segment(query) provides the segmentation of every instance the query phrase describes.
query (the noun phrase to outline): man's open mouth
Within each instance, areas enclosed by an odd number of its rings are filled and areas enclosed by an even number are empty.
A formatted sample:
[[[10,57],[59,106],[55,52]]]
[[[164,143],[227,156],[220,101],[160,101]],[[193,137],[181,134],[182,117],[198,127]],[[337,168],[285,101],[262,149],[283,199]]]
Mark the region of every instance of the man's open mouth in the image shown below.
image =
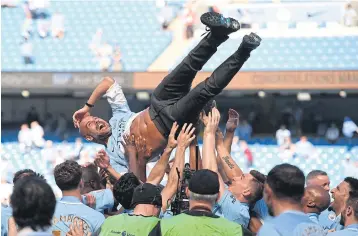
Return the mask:
[[[99,130],[101,130],[106,127],[105,126],[103,123],[97,123],[97,126]]]

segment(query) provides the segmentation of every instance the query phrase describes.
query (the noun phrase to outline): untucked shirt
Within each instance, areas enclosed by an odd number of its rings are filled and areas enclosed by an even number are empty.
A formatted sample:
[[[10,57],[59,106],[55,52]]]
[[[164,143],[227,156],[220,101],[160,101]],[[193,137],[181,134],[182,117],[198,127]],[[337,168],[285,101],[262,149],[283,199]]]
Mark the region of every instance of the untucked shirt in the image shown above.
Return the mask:
[[[260,236],[298,236],[305,235],[316,236],[320,236],[325,235],[325,231],[320,225],[316,224],[310,220],[308,216],[302,212],[294,211],[286,211],[278,216],[273,218],[265,223],[260,229],[257,235]]]
[[[78,219],[82,220],[84,232],[86,235],[91,232],[92,233],[96,232],[100,227],[103,223],[105,219],[104,215],[93,209],[83,204],[77,197],[71,196],[64,196],[61,200],[57,202],[55,211],[52,222],[52,233],[60,232],[61,236],[65,236],[69,231],[71,225],[75,219],[78,220]]]
[[[233,222],[240,224],[244,227],[247,228],[249,223],[250,218],[249,209],[249,205],[246,203],[242,203],[228,190],[226,190],[223,195],[220,199],[217,204],[214,208],[213,213],[217,215],[217,216],[221,216]]]

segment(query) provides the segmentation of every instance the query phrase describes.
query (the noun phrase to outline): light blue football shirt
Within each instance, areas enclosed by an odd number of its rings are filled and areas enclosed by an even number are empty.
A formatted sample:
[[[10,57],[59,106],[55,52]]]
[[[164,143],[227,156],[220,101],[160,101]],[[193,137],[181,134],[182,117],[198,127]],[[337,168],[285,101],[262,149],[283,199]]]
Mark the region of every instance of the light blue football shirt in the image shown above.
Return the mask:
[[[57,202],[55,211],[54,216],[52,222],[52,232],[54,233],[59,231],[61,234],[61,236],[65,236],[68,231],[70,226],[75,219],[80,219],[83,221],[83,225],[84,231],[86,235],[90,232],[96,232],[100,228],[103,223],[105,219],[104,215],[82,203],[77,197],[71,196],[66,196]]]
[[[350,225],[346,227],[342,230],[337,231],[330,233],[328,233],[328,236],[358,236],[358,224],[354,224]]]

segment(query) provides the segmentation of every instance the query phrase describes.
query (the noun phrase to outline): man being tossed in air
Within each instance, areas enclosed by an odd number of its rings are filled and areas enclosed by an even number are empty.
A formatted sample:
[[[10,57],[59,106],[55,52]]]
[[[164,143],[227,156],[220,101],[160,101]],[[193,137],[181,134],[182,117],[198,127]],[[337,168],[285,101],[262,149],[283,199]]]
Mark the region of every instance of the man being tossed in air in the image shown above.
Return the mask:
[[[229,34],[237,31],[240,27],[238,22],[234,19],[224,17],[217,13],[206,13],[201,16],[201,21],[211,30],[178,66],[169,74],[165,77],[152,94],[150,107],[136,114],[130,111],[121,87],[111,78],[105,77],[95,89],[84,107],[73,114],[74,125],[79,128],[81,135],[89,141],[105,145],[107,151],[111,158],[111,165],[118,172],[132,171],[138,176],[146,172],[146,163],[164,151],[173,122],[177,121],[180,127],[185,123],[191,123],[196,124],[201,111],[211,99],[217,95],[227,86],[249,57],[251,51],[257,48],[260,44],[261,39],[255,34],[246,35],[238,49],[213,72],[211,76],[191,90],[191,84],[197,72],[201,70],[204,65],[216,51],[218,46],[227,40]],[[128,134],[134,143],[136,138],[141,137],[146,140],[147,157],[143,160],[135,157],[124,156],[124,151],[121,144],[123,134]],[[90,116],[90,109],[99,98],[105,95],[112,108],[113,116],[109,123],[97,117]]]

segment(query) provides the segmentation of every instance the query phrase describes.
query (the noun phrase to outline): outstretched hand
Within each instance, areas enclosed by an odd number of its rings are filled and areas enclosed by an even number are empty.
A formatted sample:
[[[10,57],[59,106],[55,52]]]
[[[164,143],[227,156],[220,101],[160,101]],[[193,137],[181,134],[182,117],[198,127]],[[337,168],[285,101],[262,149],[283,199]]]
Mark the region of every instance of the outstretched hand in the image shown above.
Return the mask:
[[[86,117],[90,115],[89,111],[90,109],[89,107],[85,106],[84,107],[80,109],[73,114],[73,120],[74,126],[75,128],[79,128],[79,125],[82,120]]]
[[[195,138],[196,137],[194,134],[195,130],[195,126],[194,128],[192,123],[188,125],[185,123],[181,130],[181,131],[178,137],[177,142],[178,147],[181,147],[186,149]]]
[[[239,121],[239,116],[238,112],[233,109],[229,109],[228,115],[229,113],[229,118],[226,124],[226,131],[229,132],[235,132],[236,128],[238,127]]]
[[[146,143],[146,139],[140,136],[135,140],[135,144],[138,155],[138,158],[140,158],[147,157],[145,158],[151,157],[152,153],[152,148],[148,149]]]
[[[206,127],[205,125],[204,133],[207,134],[215,134],[218,128],[220,120],[220,113],[216,107],[214,107],[207,117],[205,114],[203,114],[204,118],[207,122]]]
[[[180,126],[176,123],[178,122],[174,122],[171,129],[168,139],[168,141],[167,148],[168,148],[172,150],[176,148],[178,143],[176,139],[175,140],[175,135],[179,127]]]
[[[96,154],[94,162],[96,166],[102,169],[107,169],[109,167],[110,163],[110,159],[106,152],[103,149],[96,153]]]
[[[128,155],[130,153],[136,153],[137,151],[135,143],[135,139],[134,135],[130,135],[127,134],[123,135],[123,140],[120,141],[120,142],[123,146],[125,153],[125,155]]]

